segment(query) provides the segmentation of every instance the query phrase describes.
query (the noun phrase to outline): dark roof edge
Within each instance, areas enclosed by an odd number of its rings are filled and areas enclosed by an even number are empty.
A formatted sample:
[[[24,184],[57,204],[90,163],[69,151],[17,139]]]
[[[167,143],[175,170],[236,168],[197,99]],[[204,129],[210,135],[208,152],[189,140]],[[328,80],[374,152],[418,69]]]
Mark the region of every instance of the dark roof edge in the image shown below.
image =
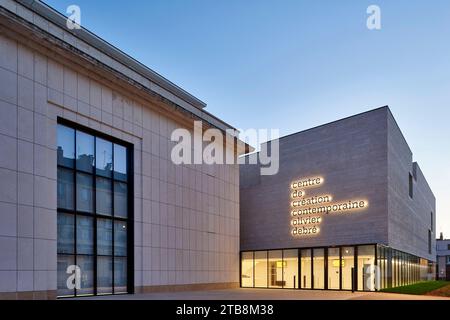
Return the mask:
[[[281,137],[278,139],[282,139],[287,138],[294,135],[302,133],[322,127],[326,126],[342,121],[350,119],[356,117],[382,109],[389,109],[388,104],[384,106],[380,107],[366,111],[342,118],[329,122],[310,128]],[[270,140],[266,142],[273,141],[271,140]]]
[[[262,143],[260,145],[270,142],[274,140],[279,140],[303,133],[325,126],[332,124],[349,119],[355,117],[368,113],[376,111],[382,109],[386,108],[389,110],[388,104],[384,106],[380,107],[366,111],[353,115],[339,119],[329,122],[306,129],[296,132],[280,137],[276,139],[272,139]]]
[[[146,66],[114,46],[83,27],[77,30],[70,30],[66,28],[67,17],[61,13],[44,3],[38,0],[16,0],[17,2],[31,10],[37,14],[42,16],[63,29],[94,47],[105,54],[123,64],[127,67],[143,76],[188,103],[199,109],[202,109],[206,107],[206,103],[197,98],[151,69]]]

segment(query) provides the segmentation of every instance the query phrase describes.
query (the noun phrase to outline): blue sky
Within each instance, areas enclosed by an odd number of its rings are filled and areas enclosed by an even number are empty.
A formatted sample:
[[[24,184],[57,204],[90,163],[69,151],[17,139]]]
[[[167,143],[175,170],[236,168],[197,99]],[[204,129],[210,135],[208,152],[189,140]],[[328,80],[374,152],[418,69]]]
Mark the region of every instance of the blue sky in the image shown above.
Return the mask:
[[[82,25],[207,103],[207,110],[238,128],[279,128],[282,136],[384,105],[389,105],[411,148],[437,198],[437,230],[450,239],[450,40],[450,1],[446,0],[370,0],[279,0],[141,0],[116,1],[96,0],[45,0],[50,5],[64,14],[70,4],[80,5]],[[366,28],[366,8],[374,3],[381,8],[382,30],[371,31]]]

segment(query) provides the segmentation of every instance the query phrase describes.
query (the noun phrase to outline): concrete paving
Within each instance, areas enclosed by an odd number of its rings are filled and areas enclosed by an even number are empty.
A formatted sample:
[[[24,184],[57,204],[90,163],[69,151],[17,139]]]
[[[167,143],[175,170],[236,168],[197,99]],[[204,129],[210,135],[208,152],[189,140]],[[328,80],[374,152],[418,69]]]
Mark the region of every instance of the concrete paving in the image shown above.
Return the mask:
[[[269,289],[253,289],[240,288],[236,289],[213,290],[203,291],[164,292],[127,295],[103,296],[90,297],[78,299],[99,300],[450,300],[450,298],[416,295],[397,294],[377,292],[363,292],[331,291],[307,290],[291,290]]]

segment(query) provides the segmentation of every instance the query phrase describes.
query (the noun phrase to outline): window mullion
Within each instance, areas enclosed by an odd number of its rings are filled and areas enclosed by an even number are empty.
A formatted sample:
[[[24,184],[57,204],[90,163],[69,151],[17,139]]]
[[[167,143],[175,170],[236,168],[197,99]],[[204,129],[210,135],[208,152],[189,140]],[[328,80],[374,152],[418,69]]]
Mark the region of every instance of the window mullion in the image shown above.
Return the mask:
[[[74,130],[74,149],[75,147],[74,154],[75,158],[74,159],[73,184],[74,182],[74,196],[73,194],[74,200],[73,198],[74,204],[74,256],[74,263],[76,267],[78,267],[77,262],[77,213],[76,215],[77,209],[77,174],[76,167],[77,169],[76,152],[77,141],[76,136],[76,130]],[[77,289],[75,285],[74,291],[74,295],[77,296]]]
[[[112,206],[111,210],[112,222],[112,260],[111,258],[112,264],[112,292],[114,295],[115,291],[115,267],[114,269],[115,261],[115,230],[115,215],[114,184],[114,144],[112,144],[112,162],[111,183],[111,187],[112,191],[111,196]]]
[[[98,295],[98,281],[97,283],[98,272],[97,267],[98,269],[97,258],[98,255],[97,248],[97,195],[96,177],[97,177],[96,167],[97,155],[97,149],[96,147],[97,139],[98,138],[94,137],[94,151],[93,186],[93,206],[94,208],[93,213],[94,223],[93,221],[94,235],[94,240],[93,238],[94,246],[94,259],[93,257],[94,262],[93,275],[94,295]]]

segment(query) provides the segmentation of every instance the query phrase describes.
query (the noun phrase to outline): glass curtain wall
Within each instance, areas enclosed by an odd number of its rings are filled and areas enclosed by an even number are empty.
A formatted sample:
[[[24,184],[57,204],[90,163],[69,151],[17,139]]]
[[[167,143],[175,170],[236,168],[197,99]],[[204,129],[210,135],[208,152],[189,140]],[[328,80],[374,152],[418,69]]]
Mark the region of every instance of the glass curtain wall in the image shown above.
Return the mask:
[[[254,253],[254,286],[257,287],[261,287],[265,288],[268,287],[268,262],[267,251],[257,251],[255,252]]]
[[[422,281],[433,280],[435,276],[434,268],[430,268],[430,264],[428,260],[416,257],[416,256],[380,245],[377,247],[378,263],[380,278],[379,280],[381,289],[401,286],[413,284]]]
[[[341,271],[340,271],[343,263],[340,258],[340,248],[329,248],[328,251],[328,264],[327,262],[328,270],[328,289],[333,289],[337,290],[340,289],[340,277]]]
[[[435,276],[435,265],[427,260],[380,245],[362,245],[358,246],[351,246],[305,249],[295,249],[241,252],[241,287],[320,289],[371,291],[411,284],[421,281],[433,280]],[[60,219],[66,219],[65,225],[71,226],[73,222],[70,216],[61,216]],[[71,242],[70,238],[60,246],[71,247]],[[67,232],[70,233],[70,226]]]
[[[302,250],[301,251],[301,281],[300,288],[305,289],[311,289],[312,279],[312,250],[310,249],[304,249]]]
[[[375,246],[371,245],[365,246],[357,246],[357,257],[358,255],[357,264],[358,290],[365,291],[374,291],[375,289]]]
[[[273,250],[268,252],[268,256],[269,278],[269,288],[281,288],[285,285],[283,277],[283,267],[282,250]]]
[[[345,290],[351,290],[353,289],[353,285],[352,280],[354,283],[354,278],[353,278],[355,267],[355,251],[354,247],[343,247],[342,250],[342,263],[341,261],[342,269],[342,289]]]
[[[254,285],[254,275],[253,277],[254,262],[253,257],[254,253],[252,252],[243,252],[241,255],[241,283],[242,287],[253,287]]]
[[[325,289],[324,283],[325,273],[325,257],[324,252],[325,250],[321,248],[317,248],[319,249],[313,249],[313,288],[316,289]]]
[[[129,182],[128,163],[128,151],[126,147],[59,123],[57,129],[57,206],[58,210],[57,221],[57,280],[58,296],[74,296],[122,293],[128,292],[128,243],[129,239],[128,224],[128,186]]]
[[[283,250],[283,280],[284,278],[283,287],[286,288],[298,288],[298,282],[299,278],[298,273],[298,269],[299,265],[298,260],[298,252],[297,248],[292,250]]]

